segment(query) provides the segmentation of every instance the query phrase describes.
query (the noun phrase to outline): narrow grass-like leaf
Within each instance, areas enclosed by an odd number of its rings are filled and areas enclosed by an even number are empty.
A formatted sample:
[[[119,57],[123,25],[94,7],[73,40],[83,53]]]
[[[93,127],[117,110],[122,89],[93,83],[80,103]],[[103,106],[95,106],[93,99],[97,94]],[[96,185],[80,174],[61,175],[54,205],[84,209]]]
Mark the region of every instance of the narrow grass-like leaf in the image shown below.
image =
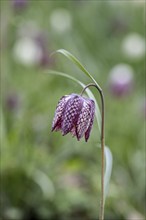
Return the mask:
[[[60,49],[56,51],[52,54],[57,53],[61,53],[62,54],[75,64],[80,70],[82,70],[83,73],[91,79],[92,79],[93,82],[99,87],[100,87],[94,78],[86,69],[76,57],[66,50],[64,49]]]
[[[104,178],[104,189],[105,193],[104,196],[104,200],[106,199],[108,192],[110,179],[111,177],[112,167],[113,161],[112,154],[110,150],[106,145],[105,147],[105,152],[106,164],[106,168]]]

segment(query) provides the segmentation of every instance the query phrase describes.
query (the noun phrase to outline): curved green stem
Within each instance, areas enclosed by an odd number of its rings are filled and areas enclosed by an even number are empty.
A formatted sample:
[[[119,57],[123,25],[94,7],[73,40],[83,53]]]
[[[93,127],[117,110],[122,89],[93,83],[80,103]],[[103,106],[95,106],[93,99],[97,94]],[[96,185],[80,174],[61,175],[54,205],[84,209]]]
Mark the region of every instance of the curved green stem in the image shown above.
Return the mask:
[[[89,87],[91,86],[96,87],[100,94],[101,100],[101,106],[102,110],[101,114],[102,118],[101,125],[101,149],[102,153],[101,160],[102,161],[101,164],[101,195],[100,210],[100,214],[99,218],[100,220],[104,220],[104,127],[105,113],[104,108],[105,110],[104,103],[104,96],[102,90],[97,84],[92,83],[88,84],[83,90],[82,89],[81,96],[85,90]]]

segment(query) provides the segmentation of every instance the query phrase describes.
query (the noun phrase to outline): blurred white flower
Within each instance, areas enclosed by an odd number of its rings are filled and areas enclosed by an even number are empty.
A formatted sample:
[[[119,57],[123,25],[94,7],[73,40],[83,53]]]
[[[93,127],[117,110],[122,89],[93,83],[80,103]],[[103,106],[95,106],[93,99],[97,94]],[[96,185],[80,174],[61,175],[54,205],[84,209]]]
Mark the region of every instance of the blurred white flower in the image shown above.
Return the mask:
[[[21,210],[16,207],[10,207],[12,208],[8,207],[10,208],[6,208],[5,213],[5,218],[8,219],[13,219],[17,220],[22,219],[23,213],[22,214]]]
[[[59,8],[61,9],[57,9],[53,11],[50,17],[50,23],[53,29],[58,32],[64,32],[70,29],[71,28],[72,20],[70,13],[65,9]]]
[[[48,36],[45,30],[40,28],[40,27],[32,20],[25,22],[21,22],[18,27],[17,34],[17,39],[16,46],[13,47],[16,48],[16,53],[14,53],[17,60],[18,60],[22,63],[29,65],[36,64],[43,68],[45,68],[53,64],[54,62],[54,60],[49,57],[49,50],[48,46],[49,46]],[[23,47],[23,52],[20,59],[16,57],[19,57],[15,54],[19,54],[20,49],[22,50]],[[25,48],[28,47],[29,45],[29,56],[26,55],[26,50]],[[21,45],[23,44],[24,46]],[[21,58],[21,62],[20,60]],[[30,60],[30,64],[29,62]]]
[[[142,58],[145,54],[146,48],[145,39],[140,35],[136,33],[131,33],[133,34],[130,34],[126,37],[125,38],[123,41],[122,46],[122,50],[124,54],[130,58],[134,59],[138,59]]]
[[[27,37],[23,37],[19,39],[18,39],[15,44],[13,50],[13,54],[15,59],[19,62],[25,65],[31,66],[29,65],[35,65],[40,60],[42,56],[42,52],[41,49],[36,43],[33,39]]]
[[[130,92],[133,86],[133,70],[130,65],[124,64],[119,64],[115,66],[114,66],[109,73],[109,85],[110,91],[111,91],[113,95],[117,96],[121,96],[126,95]]]

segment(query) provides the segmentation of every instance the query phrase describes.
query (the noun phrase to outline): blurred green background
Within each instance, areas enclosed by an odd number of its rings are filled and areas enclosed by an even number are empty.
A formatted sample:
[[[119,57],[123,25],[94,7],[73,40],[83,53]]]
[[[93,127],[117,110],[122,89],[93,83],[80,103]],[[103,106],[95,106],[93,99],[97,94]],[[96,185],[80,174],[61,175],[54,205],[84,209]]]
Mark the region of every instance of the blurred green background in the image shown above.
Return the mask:
[[[145,139],[144,126],[146,117],[145,90],[145,71],[144,67],[145,55],[145,41],[144,28],[145,16],[144,11],[145,1],[88,1],[76,0],[72,1],[30,0],[1,0],[1,100],[2,104],[1,117],[1,220],[38,220],[93,220],[98,218],[100,195],[100,186],[101,152],[97,147],[100,143],[99,131],[95,121],[90,139],[87,144],[83,139],[79,142],[70,135],[62,137],[61,133],[51,133],[51,125],[57,103],[61,96],[72,93],[81,93],[81,87],[68,79],[46,73],[51,69],[58,70],[74,76],[86,84],[90,82],[72,63],[60,55],[49,57],[50,53],[61,48],[67,49],[81,61],[102,87],[105,95],[106,109],[106,143],[111,149],[113,156],[113,168],[108,196],[105,208],[105,220],[145,220],[145,150]],[[98,95],[93,88],[94,95],[99,99]]]

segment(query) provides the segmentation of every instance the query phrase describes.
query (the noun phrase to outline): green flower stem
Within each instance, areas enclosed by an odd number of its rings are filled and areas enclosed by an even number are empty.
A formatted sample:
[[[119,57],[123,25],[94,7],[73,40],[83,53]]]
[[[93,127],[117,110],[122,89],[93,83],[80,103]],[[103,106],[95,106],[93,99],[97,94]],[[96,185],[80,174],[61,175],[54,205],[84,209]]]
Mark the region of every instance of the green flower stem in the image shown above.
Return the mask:
[[[101,162],[102,160],[101,165],[101,193],[100,210],[100,214],[99,218],[100,220],[104,220],[104,202],[105,204],[104,197],[104,123],[105,119],[104,112],[104,96],[102,90],[97,84],[92,83],[88,84],[83,90],[82,89],[81,96],[85,90],[89,87],[91,86],[96,87],[100,94],[101,100],[102,110],[101,112],[102,116],[101,114],[102,119],[101,124],[101,147],[102,155]]]
[[[82,94],[85,90],[85,89],[89,87],[89,86],[93,86],[97,88],[100,94],[102,105],[102,115],[101,117],[100,112],[98,106],[98,105],[93,95],[89,89],[86,91],[90,98],[93,98],[95,102],[96,108],[96,116],[100,134],[101,136],[101,147],[102,155],[101,174],[101,196],[100,211],[100,215],[99,219],[102,220],[104,220],[104,209],[105,201],[108,191],[108,187],[111,175],[112,167],[112,154],[109,148],[105,146],[104,145],[104,101],[104,97],[102,91],[102,90],[94,78],[75,56],[68,51],[63,49],[60,49],[53,53],[60,53],[73,63],[88,77],[94,82],[86,86],[81,82],[75,78],[66,74],[58,72],[54,72],[53,70],[53,74],[56,74],[64,76],[71,79],[79,84],[84,88]],[[105,172],[105,177],[104,174],[104,166],[106,167]],[[106,161],[106,163],[103,162]]]

